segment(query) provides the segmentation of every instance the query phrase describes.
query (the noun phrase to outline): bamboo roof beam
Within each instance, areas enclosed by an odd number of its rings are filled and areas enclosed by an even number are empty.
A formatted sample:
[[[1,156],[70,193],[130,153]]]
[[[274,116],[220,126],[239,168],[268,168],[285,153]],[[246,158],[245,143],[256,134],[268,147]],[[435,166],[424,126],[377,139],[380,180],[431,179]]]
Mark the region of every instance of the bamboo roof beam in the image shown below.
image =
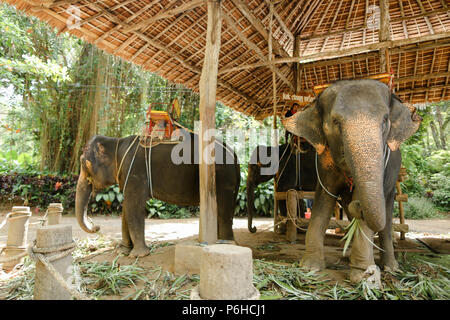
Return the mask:
[[[443,90],[441,98],[442,101],[445,97],[447,88],[446,88],[449,83],[447,82],[449,82],[449,78],[450,76],[447,76],[445,82],[445,86],[446,86]],[[450,72],[450,58],[448,64],[447,68],[447,72]]]
[[[240,39],[243,42],[252,50],[258,55],[261,61],[266,61],[265,56],[259,47],[258,47],[252,42],[247,39],[247,38],[239,29],[228,15],[226,12],[222,12],[223,18],[226,23],[227,27],[229,27]],[[294,90],[293,86],[291,82],[287,80],[286,76],[276,67],[274,65],[273,70],[280,79],[293,90]]]
[[[38,2],[33,9],[38,10],[45,9],[49,9],[57,7],[64,5],[72,5],[82,0],[58,0],[56,1],[49,1],[46,3]],[[36,3],[35,1],[31,1],[35,3]]]
[[[154,16],[150,18],[124,28],[124,32],[129,32],[138,30],[148,26],[154,22],[159,20],[168,18],[183,12],[191,10],[196,8],[205,4],[205,0],[193,0],[185,3],[177,7],[165,10],[162,10]],[[179,1],[174,1],[175,4]]]
[[[409,37],[407,29],[406,21],[404,19],[402,22],[403,31],[405,38],[407,38]],[[402,19],[403,18],[405,18],[405,15],[403,5],[403,0],[398,0],[399,5],[401,14]]]
[[[450,31],[447,32],[437,33],[436,34],[413,38],[397,40],[392,40],[355,47],[347,49],[330,51],[305,55],[300,57],[278,58],[273,60],[269,63],[257,63],[226,69],[220,70],[220,73],[232,72],[241,70],[267,66],[270,64],[280,64],[297,62],[298,63],[305,63],[322,60],[343,57],[366,52],[374,51],[389,47],[390,48],[403,46],[420,42],[443,39],[449,37],[450,37]]]
[[[157,35],[156,39],[158,39],[162,37],[164,35],[176,25],[186,17],[186,13],[184,13],[178,17],[168,26],[160,33]],[[157,57],[161,52],[162,51],[157,51],[155,54],[150,57],[151,58],[145,61],[147,62],[151,59],[155,60]],[[172,44],[168,44],[169,47]],[[143,65],[144,66],[146,63],[143,64]],[[148,46],[147,47],[148,49]]]
[[[259,19],[258,20],[245,2],[241,0],[231,0],[234,4],[239,10],[263,37],[267,42],[269,34],[265,27]],[[291,56],[283,49],[279,43],[275,41],[273,45],[274,52],[280,56],[285,57]]]
[[[337,36],[345,34],[351,31],[356,32],[363,31],[367,27],[364,25],[354,27],[327,33],[314,35],[309,35],[301,36],[302,41],[318,39],[331,36]],[[417,19],[423,17],[427,17],[447,12],[450,13],[450,10],[447,6],[446,8],[442,8],[431,11],[410,16],[400,17],[394,18],[390,20],[391,24],[404,21],[409,20]]]
[[[434,31],[432,26],[427,16],[424,16],[424,19],[431,34],[434,34]],[[421,0],[416,0],[416,1],[418,4],[423,15],[426,11],[423,5]]]
[[[96,19],[97,19],[102,16],[105,15],[106,10],[102,10],[97,13],[85,19],[83,19],[71,25],[66,26],[61,32],[64,32],[68,30],[78,28],[87,23]],[[127,0],[129,1],[121,2],[110,8],[109,9],[110,11],[114,11],[120,8],[125,6],[130,3],[136,1],[134,0]]]
[[[322,1],[320,0],[315,0],[314,2],[310,1],[310,5],[307,10],[304,16],[302,18],[300,15],[299,18],[301,17],[301,19],[297,28],[296,27],[296,32],[298,33],[302,31],[309,21],[309,19],[315,11],[321,4]],[[296,22],[295,20],[294,25]]]
[[[430,73],[432,73],[434,69],[436,54],[436,49],[434,49],[433,52],[433,56],[431,65],[430,69]],[[428,79],[427,82],[427,87],[431,86],[430,85],[430,79]],[[428,90],[426,94],[425,100],[428,101],[428,92],[429,94]]]
[[[294,36],[288,28],[283,20],[277,12],[276,8],[274,8],[274,12],[273,13],[275,18],[283,31],[284,34],[292,41],[294,41]],[[270,7],[270,6],[272,2],[269,0],[265,0],[266,4]]]

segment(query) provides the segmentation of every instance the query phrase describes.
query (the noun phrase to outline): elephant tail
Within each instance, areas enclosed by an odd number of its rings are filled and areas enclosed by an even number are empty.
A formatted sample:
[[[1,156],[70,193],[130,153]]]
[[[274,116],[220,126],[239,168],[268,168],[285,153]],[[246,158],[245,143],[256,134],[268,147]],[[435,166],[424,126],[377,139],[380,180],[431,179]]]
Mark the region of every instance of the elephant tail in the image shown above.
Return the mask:
[[[248,229],[251,233],[255,233],[257,230],[257,228],[253,226],[253,216],[256,209],[255,208],[254,202],[255,184],[256,183],[255,178],[258,173],[257,171],[258,167],[255,165],[251,164],[250,163],[248,167],[247,186],[247,202],[248,224]]]

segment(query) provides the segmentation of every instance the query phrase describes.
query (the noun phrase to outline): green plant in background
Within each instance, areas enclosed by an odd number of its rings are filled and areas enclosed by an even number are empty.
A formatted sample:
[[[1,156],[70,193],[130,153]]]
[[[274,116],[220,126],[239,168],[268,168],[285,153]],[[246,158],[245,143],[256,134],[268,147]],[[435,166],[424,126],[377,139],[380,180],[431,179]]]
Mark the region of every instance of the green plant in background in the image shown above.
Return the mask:
[[[178,218],[176,219],[189,218],[198,215],[199,210],[200,209],[196,206],[181,207],[173,204],[166,203],[157,199],[151,198],[146,203],[146,208],[148,212],[148,218],[157,217],[163,219],[169,219]]]
[[[256,214],[260,216],[266,216],[268,217],[273,215],[273,209],[274,201],[273,180],[269,181],[256,186],[255,191],[254,206],[255,204]],[[247,179],[248,171],[246,165],[241,165],[241,178],[239,190],[237,198],[237,205],[235,209],[235,216],[243,216],[247,215]]]
[[[433,202],[426,198],[420,197],[410,197],[406,203],[404,203],[405,213],[405,219],[424,219],[437,218],[442,217],[437,209],[433,206]]]
[[[100,192],[96,194],[95,200],[91,205],[92,211],[93,213],[112,214],[116,214],[120,213],[121,209],[121,204],[123,200],[123,195],[120,191],[118,184],[111,186]]]

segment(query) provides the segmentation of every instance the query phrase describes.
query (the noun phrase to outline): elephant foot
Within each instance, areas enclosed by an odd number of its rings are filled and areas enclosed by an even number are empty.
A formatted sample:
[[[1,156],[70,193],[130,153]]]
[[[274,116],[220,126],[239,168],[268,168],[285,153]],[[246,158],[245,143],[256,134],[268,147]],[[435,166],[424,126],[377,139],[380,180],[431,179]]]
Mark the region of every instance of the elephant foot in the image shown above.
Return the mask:
[[[364,270],[359,268],[351,268],[350,275],[350,281],[353,283],[358,283],[362,281],[364,281],[372,288],[382,289],[381,278],[381,273],[379,268],[375,265],[371,265]]]
[[[321,258],[316,255],[313,255],[305,254],[300,261],[299,265],[302,267],[312,271],[319,271],[325,269],[325,263],[324,259]]]
[[[145,247],[139,248],[134,247],[129,254],[129,257],[132,258],[137,258],[146,256],[150,254],[150,252],[149,248]]]
[[[382,260],[381,263],[383,270],[386,271],[395,272],[400,271],[399,265],[395,258],[389,258],[391,259]]]
[[[131,253],[132,247],[133,246],[129,246],[123,243],[119,243],[119,246],[118,244],[117,248],[120,252],[121,253],[126,254],[124,255],[129,255],[130,251]]]

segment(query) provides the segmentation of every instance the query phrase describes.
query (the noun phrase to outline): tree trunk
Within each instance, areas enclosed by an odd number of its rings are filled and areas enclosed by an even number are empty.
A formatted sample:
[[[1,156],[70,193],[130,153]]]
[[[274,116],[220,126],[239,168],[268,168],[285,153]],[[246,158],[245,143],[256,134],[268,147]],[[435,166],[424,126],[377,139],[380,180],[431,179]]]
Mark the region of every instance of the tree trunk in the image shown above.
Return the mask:
[[[436,148],[439,149],[443,149],[441,143],[434,121],[430,121],[430,127],[432,134],[434,142],[435,140]]]
[[[442,149],[446,150],[446,141],[445,136],[444,123],[442,117],[441,109],[439,104],[437,104],[436,107],[435,111],[437,123],[438,123],[439,131],[439,137],[441,144]]]

